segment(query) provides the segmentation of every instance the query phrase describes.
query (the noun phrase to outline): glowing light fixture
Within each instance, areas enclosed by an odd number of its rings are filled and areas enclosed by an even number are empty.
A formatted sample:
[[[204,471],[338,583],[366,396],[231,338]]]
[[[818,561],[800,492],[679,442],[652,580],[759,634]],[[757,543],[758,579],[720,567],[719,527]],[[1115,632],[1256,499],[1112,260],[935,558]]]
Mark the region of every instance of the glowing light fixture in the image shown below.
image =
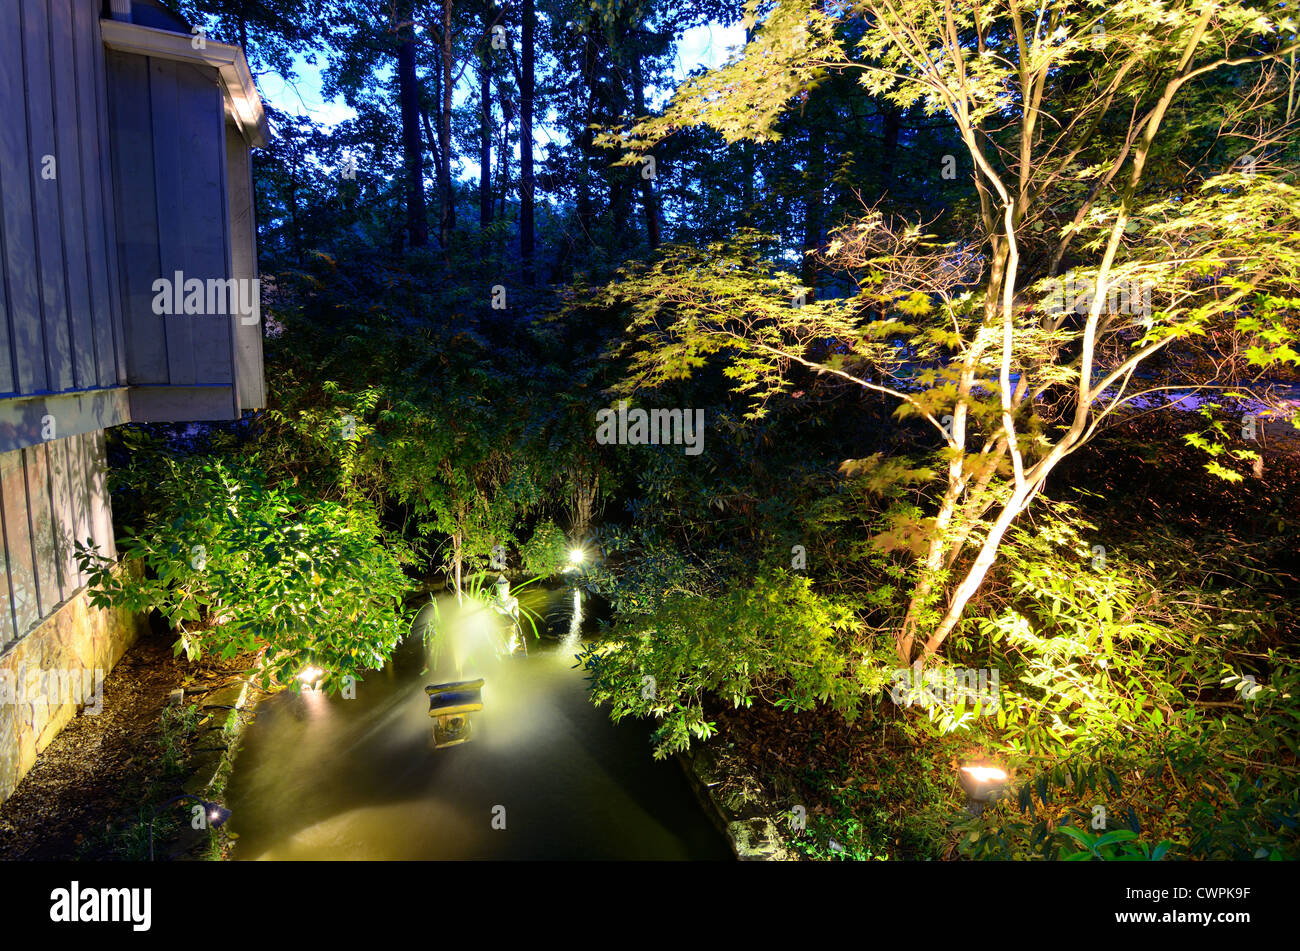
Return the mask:
[[[580,546],[575,546],[569,549],[567,557],[568,564],[562,568],[561,573],[568,574],[578,572],[586,560],[586,551]]]
[[[303,686],[309,689],[317,689],[321,681],[325,674],[325,671],[315,666],[308,666],[297,675],[297,679],[301,682]]]
[[[958,772],[958,778],[968,799],[968,809],[972,815],[980,815],[987,803],[998,798],[1009,778],[1008,773],[1002,768],[993,763],[982,761],[974,761],[960,765]]]
[[[212,828],[219,828],[225,824],[232,814],[230,810],[217,803],[204,800],[197,796],[189,794],[181,794],[165,801],[154,809],[149,821],[149,855],[150,861],[154,861],[154,837],[153,823],[160,811],[169,806],[183,801],[190,800],[202,806],[209,824]]]
[[[991,782],[1002,783],[1007,777],[1005,771],[997,767],[981,766],[965,766],[961,768],[976,784],[983,784]]]

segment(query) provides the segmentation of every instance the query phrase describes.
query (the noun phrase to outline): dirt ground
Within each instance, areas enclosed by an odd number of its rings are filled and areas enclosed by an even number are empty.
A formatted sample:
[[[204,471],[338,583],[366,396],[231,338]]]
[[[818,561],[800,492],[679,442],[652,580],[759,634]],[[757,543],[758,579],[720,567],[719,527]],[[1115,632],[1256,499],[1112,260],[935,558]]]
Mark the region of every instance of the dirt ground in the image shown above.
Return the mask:
[[[183,687],[188,697],[233,683],[247,667],[247,657],[224,663],[205,659],[193,664],[172,656],[173,636],[152,632],[141,637],[105,679],[103,709],[99,715],[78,715],[39,757],[14,794],[0,806],[0,860],[108,860],[140,857],[141,832],[154,804],[179,793],[185,777],[183,764],[194,741],[194,733],[173,742],[172,756],[163,756],[162,715],[171,691]]]

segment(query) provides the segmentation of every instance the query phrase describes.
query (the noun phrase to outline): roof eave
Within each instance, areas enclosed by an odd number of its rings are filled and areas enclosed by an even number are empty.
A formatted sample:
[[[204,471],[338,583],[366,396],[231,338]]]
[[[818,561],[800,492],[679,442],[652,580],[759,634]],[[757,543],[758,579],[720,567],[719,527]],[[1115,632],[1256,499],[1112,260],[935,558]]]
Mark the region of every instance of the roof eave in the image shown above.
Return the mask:
[[[101,30],[105,47],[114,51],[210,66],[219,70],[228,111],[251,147],[265,147],[269,139],[269,130],[262,101],[258,93],[243,48],[206,39],[202,49],[194,48],[191,36],[110,19],[101,19]]]

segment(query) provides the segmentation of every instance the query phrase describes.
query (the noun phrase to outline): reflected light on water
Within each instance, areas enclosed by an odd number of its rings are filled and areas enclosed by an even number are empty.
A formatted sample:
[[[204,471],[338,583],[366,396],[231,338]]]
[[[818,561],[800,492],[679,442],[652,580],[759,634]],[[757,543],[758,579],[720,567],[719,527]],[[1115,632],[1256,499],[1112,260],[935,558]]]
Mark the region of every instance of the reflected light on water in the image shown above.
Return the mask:
[[[324,691],[314,686],[304,686],[300,693],[302,700],[303,706],[309,718],[315,720],[323,719],[329,715],[330,709],[327,697]]]
[[[412,636],[395,652],[386,674],[365,676],[353,700],[306,691],[268,697],[248,729],[226,793],[239,836],[236,859],[312,859],[729,858],[731,852],[700,809],[680,767],[651,759],[647,723],[611,724],[607,711],[594,707],[573,654],[581,645],[583,616],[595,613],[579,589],[522,589],[520,595],[540,622],[542,637],[526,656],[502,654],[509,619],[467,601],[461,610],[449,596],[419,615]],[[447,749],[429,750],[433,730],[426,685],[483,677],[482,710],[471,713],[472,740]],[[436,616],[442,637],[422,644],[420,620]],[[508,833],[494,829],[491,821],[498,806],[508,812]],[[451,669],[453,652],[459,652],[464,671]]]
[[[563,642],[565,648],[576,648],[581,635],[581,627],[583,619],[581,592],[580,588],[574,587],[572,594],[572,605],[569,629]]]

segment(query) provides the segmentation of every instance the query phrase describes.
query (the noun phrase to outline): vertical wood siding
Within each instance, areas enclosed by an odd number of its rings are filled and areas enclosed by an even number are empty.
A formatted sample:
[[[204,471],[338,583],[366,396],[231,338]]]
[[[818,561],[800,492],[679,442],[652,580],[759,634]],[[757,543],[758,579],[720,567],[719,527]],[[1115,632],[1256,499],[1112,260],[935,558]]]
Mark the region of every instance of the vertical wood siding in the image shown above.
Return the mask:
[[[235,375],[234,316],[159,314],[153,312],[154,282],[161,277],[171,282],[179,271],[185,280],[224,280],[231,277],[226,189],[225,118],[219,75],[214,68],[110,51],[107,58],[116,201],[124,294],[128,382],[134,385],[231,386],[229,417],[237,415],[233,391]]]
[[[107,465],[103,432],[94,432],[51,441],[0,455],[0,527],[3,531],[0,553],[3,557],[6,578],[0,585],[0,651],[14,639],[20,638],[85,585],[75,560],[75,543],[93,541],[93,547],[108,557],[116,557],[106,482]]]
[[[233,277],[259,280],[256,247],[256,226],[251,157],[243,137],[232,124],[226,127],[226,159],[227,169],[231,272]],[[256,323],[238,322],[236,326],[236,374],[238,395],[241,409],[257,409],[265,406],[265,390],[262,343],[262,329],[259,306]]]
[[[13,7],[0,36],[0,180],[0,380],[0,398],[114,387],[124,383],[120,312],[107,124],[102,118],[108,99],[96,0],[9,0]]]

